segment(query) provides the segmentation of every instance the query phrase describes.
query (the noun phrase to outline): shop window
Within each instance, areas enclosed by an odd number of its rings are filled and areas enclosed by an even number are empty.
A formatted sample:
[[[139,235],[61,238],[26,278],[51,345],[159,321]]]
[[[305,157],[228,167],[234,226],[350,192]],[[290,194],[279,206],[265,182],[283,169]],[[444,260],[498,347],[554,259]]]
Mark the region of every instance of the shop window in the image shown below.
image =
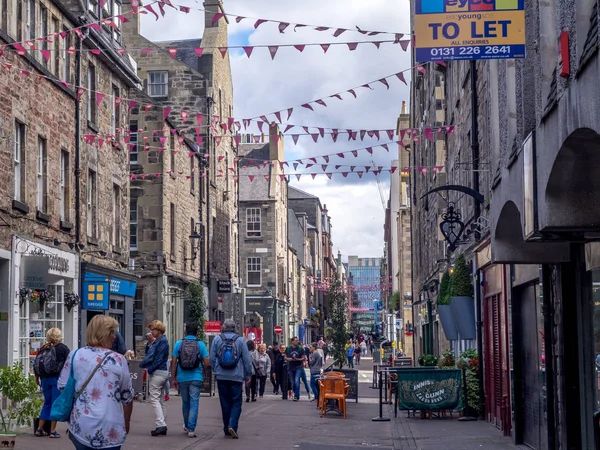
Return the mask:
[[[49,285],[47,291],[51,296],[51,300],[45,302],[43,305],[30,299],[24,299],[19,310],[19,359],[30,372],[33,372],[33,362],[37,354],[46,341],[46,332],[52,328],[59,328],[63,333],[64,340],[68,342],[71,341],[70,336],[65,336],[65,314],[69,315],[64,308],[64,297],[65,287],[61,285]],[[35,291],[37,294],[42,291]]]

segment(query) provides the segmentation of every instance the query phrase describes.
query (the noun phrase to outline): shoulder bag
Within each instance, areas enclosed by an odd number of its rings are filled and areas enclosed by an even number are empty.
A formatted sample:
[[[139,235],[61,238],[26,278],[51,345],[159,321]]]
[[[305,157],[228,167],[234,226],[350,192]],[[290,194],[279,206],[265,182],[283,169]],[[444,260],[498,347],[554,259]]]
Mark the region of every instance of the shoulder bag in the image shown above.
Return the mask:
[[[97,371],[111,352],[112,351],[107,352],[89,376],[78,392],[76,389],[76,380],[74,376],[74,361],[78,348],[75,352],[72,358],[69,378],[59,396],[52,405],[50,416],[51,420],[55,420],[61,422],[65,422],[69,421],[74,404],[81,394],[85,389]]]

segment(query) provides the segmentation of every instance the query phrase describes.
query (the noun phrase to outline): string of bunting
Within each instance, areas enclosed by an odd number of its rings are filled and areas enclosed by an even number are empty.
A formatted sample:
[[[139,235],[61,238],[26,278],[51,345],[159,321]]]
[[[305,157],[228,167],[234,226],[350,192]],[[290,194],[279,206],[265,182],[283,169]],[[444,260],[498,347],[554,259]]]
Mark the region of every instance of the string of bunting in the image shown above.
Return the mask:
[[[116,96],[114,94],[96,90],[89,90],[85,87],[68,83],[52,76],[39,74],[33,75],[32,71],[18,68],[11,63],[3,62],[0,66],[5,69],[18,71],[23,77],[28,78],[36,77],[40,80],[46,79],[56,83],[68,89],[74,89],[79,99],[88,92],[95,94],[96,105],[100,106],[103,100],[111,98],[116,107],[126,103],[128,111],[139,106],[146,114],[157,105],[151,103],[145,104],[133,99]],[[246,119],[237,120],[231,116],[218,125],[225,133],[235,125],[240,131],[243,125],[245,131],[254,121],[262,133],[264,124],[270,124],[275,120],[269,120],[268,116],[274,116],[279,123],[283,125],[283,114],[287,113],[287,121],[291,118],[293,111],[299,106],[295,106],[270,113]],[[414,68],[410,68],[358,86],[312,101],[300,105],[300,107],[313,111],[311,104],[327,107],[326,99],[335,98],[339,100],[343,100],[342,94],[348,93],[357,99],[357,89],[364,88],[374,90],[371,84],[379,83],[384,84],[388,90],[391,86],[387,80],[391,78],[397,78],[407,84],[403,74]],[[185,123],[195,115],[187,110],[180,110],[179,115]],[[172,107],[162,107],[164,121],[172,114],[178,113]],[[202,126],[205,115],[197,112],[195,116],[198,126]],[[287,125],[284,133],[292,129],[295,125]],[[414,69],[425,71],[422,65],[417,65]],[[220,122],[219,116],[213,116],[213,120]],[[317,127],[325,129],[331,128]],[[333,134],[335,129],[331,129]]]
[[[391,174],[398,172],[398,167],[394,166],[386,169],[379,165],[376,169],[370,166],[353,166],[347,171],[313,172],[291,173],[284,173],[272,175],[266,174],[236,174],[236,167],[231,167],[226,170],[220,169],[217,172],[216,177],[220,177],[231,176],[235,182],[239,181],[240,177],[247,178],[251,182],[261,179],[268,181],[272,178],[279,177],[282,181],[295,176],[299,182],[303,176],[310,176],[313,180],[317,176],[326,175],[330,180],[334,174],[340,174],[345,178],[352,174],[356,175],[360,178],[369,173],[379,176],[383,172],[388,172]],[[209,176],[209,169],[193,170],[188,172],[169,169],[166,172],[130,173],[130,181],[141,180],[154,181],[162,177],[168,176],[174,179],[179,175],[183,175],[189,180],[196,172],[200,177]],[[427,172],[427,169],[432,169],[432,172],[439,173],[443,171],[444,167],[440,166],[427,167],[419,166],[418,169],[424,176]],[[406,167],[401,171],[409,172],[411,168]]]
[[[207,46],[201,47],[192,47],[158,48],[154,49],[147,47],[138,48],[116,49],[122,55],[129,54],[133,51],[140,51],[142,56],[147,56],[162,51],[167,51],[172,59],[176,59],[177,53],[183,50],[194,50],[195,54],[199,57],[203,55],[205,50],[209,50],[218,49],[223,59],[231,49],[243,49],[249,59],[256,48],[267,48],[273,61],[277,53],[280,48],[288,48],[292,47],[302,53],[306,47],[321,47],[325,55],[331,46],[337,46],[346,45],[349,51],[353,51],[357,49],[360,44],[373,44],[378,50],[385,43],[399,44],[404,51],[407,51],[410,40],[393,41],[395,40],[377,41],[339,42],[321,43],[291,44],[281,44],[273,45],[265,44],[249,46],[244,46],[238,45],[214,47]],[[52,48],[53,49],[36,48],[34,41],[27,41],[28,49],[19,43],[10,44],[0,47],[0,52],[9,49],[20,55],[24,55],[28,51],[33,51],[37,50],[41,52],[43,58],[46,62],[50,60],[52,53],[57,52],[64,52],[68,54],[74,54],[79,51],[83,53],[91,53],[97,55],[114,50],[111,48],[89,48],[78,50],[73,46],[68,48],[64,47]]]

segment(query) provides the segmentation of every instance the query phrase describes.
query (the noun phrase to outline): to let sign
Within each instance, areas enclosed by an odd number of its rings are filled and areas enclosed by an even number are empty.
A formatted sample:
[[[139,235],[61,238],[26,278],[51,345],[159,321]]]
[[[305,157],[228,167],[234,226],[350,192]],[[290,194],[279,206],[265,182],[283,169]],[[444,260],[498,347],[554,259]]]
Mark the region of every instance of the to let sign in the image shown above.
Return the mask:
[[[525,23],[524,0],[416,0],[414,23],[416,60],[420,62],[454,60],[499,59],[525,58]]]
[[[217,334],[221,333],[221,322],[219,321],[206,321],[205,324],[205,333],[208,334]]]
[[[284,329],[280,326],[275,326],[274,329],[275,334],[280,335],[282,334],[283,330]]]

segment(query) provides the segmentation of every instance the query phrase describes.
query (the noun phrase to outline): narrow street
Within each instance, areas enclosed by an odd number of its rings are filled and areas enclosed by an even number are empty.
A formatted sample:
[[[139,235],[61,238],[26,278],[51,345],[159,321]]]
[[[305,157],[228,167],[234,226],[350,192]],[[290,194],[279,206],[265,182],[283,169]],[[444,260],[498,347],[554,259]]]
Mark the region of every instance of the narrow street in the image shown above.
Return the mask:
[[[371,389],[372,377],[372,358],[363,358],[362,364],[357,367],[359,371],[359,402],[349,401],[347,419],[333,414],[320,418],[314,402],[309,402],[303,387],[300,402],[284,401],[270,393],[256,403],[243,404],[243,411],[239,429],[240,439],[234,440],[223,437],[218,396],[201,398],[197,439],[190,439],[183,433],[180,415],[181,402],[178,396],[172,395],[167,407],[169,431],[167,437],[150,437],[150,431],[154,426],[152,407],[147,403],[135,403],[131,430],[123,449],[128,450],[145,450],[158,447],[162,450],[241,449],[251,448],[281,450],[295,449],[308,450],[324,450],[370,448],[390,450],[428,450],[441,449],[466,450],[482,448],[496,450],[516,448],[496,428],[484,422],[458,422],[456,414],[453,420],[444,419],[442,425],[439,420],[420,420],[416,418],[407,419],[405,412],[399,412],[397,420],[393,419],[393,410],[384,405],[384,416],[392,417],[390,422],[372,422],[372,418],[378,416],[378,390]],[[66,424],[59,424],[58,429],[62,436],[61,440],[35,437],[31,431],[18,439],[18,448],[30,450],[42,448],[46,450],[60,450],[67,444]]]

